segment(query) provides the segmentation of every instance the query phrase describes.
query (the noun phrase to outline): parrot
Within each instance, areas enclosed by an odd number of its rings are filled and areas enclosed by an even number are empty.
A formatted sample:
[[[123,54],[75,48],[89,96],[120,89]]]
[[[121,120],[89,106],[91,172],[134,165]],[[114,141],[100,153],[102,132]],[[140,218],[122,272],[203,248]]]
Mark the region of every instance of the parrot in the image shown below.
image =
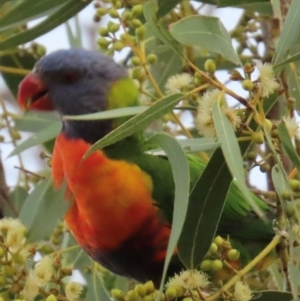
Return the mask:
[[[174,197],[174,183],[171,166],[167,158],[149,153],[142,133],[138,132],[111,145],[96,151],[86,158],[82,158],[93,144],[123,123],[129,117],[123,117],[106,120],[75,120],[63,119],[64,115],[80,115],[139,105],[137,86],[129,76],[125,67],[99,52],[86,50],[78,49],[59,50],[43,57],[37,62],[32,70],[19,85],[18,98],[19,106],[26,110],[37,110],[44,111],[55,110],[61,115],[62,129],[56,139],[52,157],[52,176],[55,188],[59,188],[65,182],[67,186],[66,199],[70,206],[64,217],[65,222],[78,243],[92,259],[114,273],[144,282],[150,280],[159,285],[162,274],[171,228]],[[271,225],[261,220],[255,215],[237,187],[233,182],[229,190],[217,233],[228,236],[239,241],[259,241],[266,244],[275,236]],[[205,168],[205,163],[197,155],[189,159],[192,187]],[[167,274],[172,275],[181,271],[183,266],[175,249]],[[270,209],[261,199],[255,198],[256,205],[265,212]]]

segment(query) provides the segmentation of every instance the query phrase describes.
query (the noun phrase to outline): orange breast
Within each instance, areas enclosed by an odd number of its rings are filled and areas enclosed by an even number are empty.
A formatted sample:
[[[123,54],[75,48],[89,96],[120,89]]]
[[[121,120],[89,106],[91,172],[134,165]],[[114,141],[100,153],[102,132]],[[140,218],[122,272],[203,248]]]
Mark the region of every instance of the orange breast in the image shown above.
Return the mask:
[[[68,226],[81,246],[105,251],[116,248],[120,245],[133,234],[137,232],[144,221],[152,218],[160,220],[160,216],[157,208],[153,206],[154,202],[151,196],[152,188],[152,182],[150,177],[146,174],[137,166],[121,160],[112,160],[106,157],[104,153],[100,151],[94,153],[85,160],[81,159],[90,146],[82,140],[74,139],[68,139],[62,134],[57,137],[53,157],[53,177],[56,188],[66,181],[69,191],[67,194],[68,199],[74,202],[71,206],[65,217]],[[161,220],[158,224],[162,224]]]

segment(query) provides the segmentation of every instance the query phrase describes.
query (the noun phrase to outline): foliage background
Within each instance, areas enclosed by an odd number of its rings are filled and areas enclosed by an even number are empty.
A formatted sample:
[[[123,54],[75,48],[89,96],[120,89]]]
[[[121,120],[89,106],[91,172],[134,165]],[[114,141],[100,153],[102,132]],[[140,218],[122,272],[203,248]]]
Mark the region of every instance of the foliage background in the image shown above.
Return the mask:
[[[121,23],[126,34],[121,37],[109,23],[100,25],[110,31],[110,38],[105,34],[96,35],[98,45],[91,43],[91,48],[99,48],[108,55],[112,55],[126,48],[128,53],[123,63],[137,70],[150,71],[146,77],[135,76],[140,85],[141,97],[149,108],[141,107],[136,112],[124,111],[119,113],[136,115],[114,133],[101,140],[92,147],[91,151],[112,143],[160,119],[151,133],[164,129],[175,137],[184,136],[190,139],[180,144],[173,138],[161,133],[152,138],[167,154],[172,164],[176,186],[176,204],[180,215],[174,217],[173,227],[168,256],[179,239],[181,233],[194,233],[196,250],[186,249],[186,260],[198,265],[210,246],[223,206],[223,202],[217,207],[211,202],[220,187],[225,187],[223,195],[218,195],[219,199],[225,200],[227,183],[221,175],[229,170],[246,198],[251,202],[249,190],[245,183],[244,171],[245,153],[257,142],[248,135],[247,141],[239,145],[234,132],[219,105],[214,105],[213,112],[218,140],[199,137],[194,127],[179,126],[185,113],[191,120],[195,116],[188,111],[183,114],[170,110],[182,99],[188,99],[187,106],[193,102],[193,96],[188,89],[169,95],[165,92],[165,83],[170,76],[184,72],[200,75],[199,91],[205,90],[209,86],[217,88],[236,100],[241,108],[255,99],[255,91],[244,98],[226,83],[234,79],[233,71],[238,70],[248,76],[247,67],[256,60],[271,62],[282,88],[268,98],[260,98],[258,102],[252,102],[255,108],[254,117],[250,126],[251,130],[261,132],[267,149],[256,148],[268,167],[268,191],[255,191],[276,206],[278,220],[276,226],[278,232],[268,249],[275,249],[283,232],[289,237],[279,264],[287,268],[287,274],[280,273],[278,268],[273,266],[272,273],[276,285],[270,290],[257,293],[255,297],[259,300],[298,300],[299,272],[299,247],[294,242],[298,240],[289,224],[298,223],[297,194],[290,186],[290,178],[297,179],[300,165],[299,156],[299,139],[290,139],[284,123],[277,124],[284,115],[295,115],[300,106],[298,69],[299,51],[300,5],[297,0],[251,1],[220,0],[194,1],[123,1],[95,2],[94,20],[98,22],[108,14],[112,17],[115,24]],[[49,169],[45,168],[37,174],[24,167],[24,162],[31,160],[23,152],[33,146],[42,145],[47,149],[41,155],[43,161],[48,163],[54,138],[60,130],[60,122],[55,114],[45,114],[29,113],[25,115],[10,112],[12,104],[7,102],[5,94],[1,100],[3,141],[14,145],[13,155],[18,155],[20,173],[17,177],[17,185],[8,188],[2,175],[0,180],[2,215],[19,217],[28,230],[26,246],[32,248],[32,255],[26,263],[26,272],[34,266],[33,255],[37,252],[43,255],[50,253],[60,264],[59,270],[70,266],[82,272],[87,282],[84,293],[84,300],[101,300],[109,298],[104,288],[116,287],[126,291],[128,287],[128,280],[115,276],[95,265],[77,246],[73,238],[59,222],[65,210],[62,191],[53,191]],[[19,82],[32,68],[36,60],[45,54],[45,47],[32,41],[75,16],[88,5],[91,1],[66,0],[46,0],[34,2],[30,0],[9,1],[1,0],[0,33],[1,70],[4,80],[15,98]],[[203,198],[207,200],[204,206],[198,209],[204,220],[198,220],[188,228],[184,227],[185,214],[189,210],[188,203],[189,189],[187,165],[183,150],[214,152],[207,173],[212,176],[203,179],[205,185],[213,187]],[[229,33],[218,19],[210,17],[208,12],[216,7],[237,7],[245,9],[235,29]],[[196,238],[197,224],[205,223],[205,218],[211,218],[211,206],[215,207],[215,226],[198,244]],[[9,280],[0,289],[4,300],[17,299],[24,283],[18,281],[18,289],[11,291],[13,281]],[[70,46],[77,47],[81,45],[82,25],[77,19],[75,32],[66,24]],[[214,294],[208,296],[206,300],[216,300],[245,274],[238,273]],[[125,17],[124,10],[132,13],[133,6],[143,4],[143,14],[136,14],[135,23]],[[208,73],[204,66],[208,58],[216,62],[217,72]],[[265,122],[267,116],[276,126],[278,136],[275,140]],[[24,274],[24,263],[14,263],[15,277]],[[218,70],[231,73],[225,81],[218,82]],[[20,132],[32,132],[30,138],[20,143]],[[38,24],[28,28],[27,22],[45,16]],[[54,288],[51,284],[40,298],[47,298]],[[291,205],[294,210],[296,221],[292,220],[288,212]],[[291,200],[288,204],[282,196],[287,191]],[[155,54],[157,62],[150,62],[149,54]],[[56,297],[64,301],[63,288]],[[150,91],[145,86],[146,80],[150,82]],[[62,284],[67,275],[61,274]],[[245,266],[250,270],[254,262]],[[256,260],[265,257],[262,252]],[[104,118],[99,114],[96,118]]]

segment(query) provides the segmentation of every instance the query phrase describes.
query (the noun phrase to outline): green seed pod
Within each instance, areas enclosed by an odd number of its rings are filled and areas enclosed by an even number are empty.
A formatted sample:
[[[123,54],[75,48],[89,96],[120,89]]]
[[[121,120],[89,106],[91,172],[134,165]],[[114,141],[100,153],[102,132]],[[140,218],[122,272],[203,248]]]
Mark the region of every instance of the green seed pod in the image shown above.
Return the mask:
[[[98,30],[99,35],[104,36],[102,37],[108,36],[109,32],[107,28],[105,27],[100,27]]]
[[[124,45],[121,41],[117,41],[113,43],[112,49],[117,51],[121,51],[124,47]]]
[[[223,243],[224,239],[220,236],[216,236],[214,239],[214,243],[219,247],[221,247]]]
[[[27,258],[23,258],[25,257],[21,255],[17,253],[18,254],[12,254],[12,259],[13,263],[15,263],[17,265],[23,265],[25,263],[26,259]]]
[[[135,56],[131,58],[131,62],[133,66],[140,66],[142,63],[140,58],[136,56]]]
[[[142,24],[142,22],[138,19],[133,19],[130,24],[132,25],[130,26],[137,28],[141,26]]]
[[[294,206],[288,206],[286,212],[288,216],[293,216],[294,213],[295,215],[295,211]]]
[[[252,133],[251,137],[253,142],[259,144],[265,143],[264,142],[264,135],[262,131],[257,131],[259,132],[252,132]]]
[[[269,171],[271,167],[270,167],[269,163],[265,162],[261,164],[260,167],[260,171],[263,173],[265,173]]]
[[[147,294],[153,293],[155,291],[155,287],[153,281],[146,281],[148,282],[144,283],[144,287],[145,287]]]
[[[121,1],[117,1],[115,4],[115,8],[118,9],[122,8],[123,6],[122,2]]]
[[[135,18],[136,17],[142,14],[143,10],[143,6],[139,4],[140,5],[136,5],[132,7],[132,14]]]
[[[13,277],[15,270],[12,266],[8,265],[4,265],[3,267],[2,265],[2,274],[5,278],[9,278]]]
[[[146,31],[146,29],[144,25],[139,26],[141,27],[136,28],[135,33],[136,36],[139,41],[140,41],[144,40]]]
[[[97,23],[101,21],[101,16],[100,16],[96,14],[96,15],[93,16],[93,21]]]
[[[120,28],[120,24],[115,23],[111,22],[109,22],[107,28],[108,26],[108,30],[113,33],[117,32]]]
[[[149,295],[144,295],[146,296],[142,297],[142,301],[155,301],[155,300],[152,295],[153,294]]]
[[[128,291],[128,292],[126,296],[126,300],[131,301],[135,301],[139,300],[139,296],[137,292],[135,290],[132,290]]]
[[[107,49],[109,45],[111,42],[112,41],[105,39],[107,38],[102,37],[100,38],[99,38],[97,42],[98,42],[98,44],[101,48],[102,49]]]
[[[118,18],[119,16],[119,14],[117,10],[118,9],[112,8],[110,9],[109,9],[108,13],[111,18]]]
[[[204,271],[210,271],[212,268],[212,260],[205,259],[207,260],[203,260],[200,265],[200,269]]]
[[[211,59],[207,59],[204,64],[204,68],[208,73],[213,74],[216,70],[216,65],[215,61]]]
[[[134,68],[132,71],[132,78],[135,79],[139,79],[140,78],[142,73],[140,68]]]
[[[184,296],[185,292],[185,289],[180,285],[172,285],[172,288],[175,288],[176,292],[176,297],[180,297]]]
[[[171,286],[167,288],[165,294],[167,301],[171,301],[175,299],[177,296],[177,292],[175,287]]]
[[[147,292],[146,293],[146,289],[143,284],[139,284],[135,286],[134,290],[137,292],[140,297],[144,297],[145,296]]]
[[[217,259],[216,259],[214,260],[213,260],[212,264],[212,268],[214,271],[218,271],[222,269],[223,267],[223,262],[221,260]]]
[[[254,70],[254,67],[252,63],[246,63],[244,66],[244,70],[247,74],[251,74]]]
[[[273,124],[272,123],[269,119],[265,119],[265,120],[264,124],[266,128],[268,131],[269,132],[271,132]]]
[[[1,274],[0,276],[0,287],[2,287],[6,284],[6,280]]]
[[[102,16],[106,15],[108,12],[109,11],[105,8],[103,7],[99,7],[101,8],[98,8],[96,12],[98,14],[96,15]]]
[[[21,139],[21,135],[20,134],[17,130],[13,129],[12,129],[10,133],[10,134],[12,138],[12,139],[17,140]]]
[[[254,85],[252,81],[248,79],[244,79],[246,80],[243,80],[242,85],[243,89],[247,91],[252,91],[254,87]]]
[[[256,159],[257,155],[258,154],[254,151],[250,151],[248,152],[247,152],[246,156],[249,161],[254,161]]]
[[[114,299],[119,301],[123,301],[125,296],[124,295],[123,291],[122,291],[119,289],[112,289],[111,291],[111,295]]]
[[[209,252],[213,254],[216,254],[218,251],[218,245],[216,243],[212,243],[209,249]]]
[[[287,190],[283,192],[281,196],[282,196],[283,199],[288,201],[291,200],[291,195],[290,191],[287,191]]]
[[[132,18],[132,13],[129,11],[124,11],[122,15],[123,20],[128,21],[130,21]]]
[[[292,190],[292,191],[299,192],[300,190],[300,181],[295,179],[290,179],[289,181],[289,185]]]
[[[37,55],[40,57],[45,55],[46,53],[46,47],[43,47],[45,46],[39,44],[36,50]]]
[[[230,260],[235,260],[239,259],[240,255],[240,252],[239,251],[235,249],[230,249],[232,250],[229,250],[227,254],[227,258]]]
[[[154,54],[152,53],[148,55],[146,59],[147,61],[147,63],[151,64],[155,64],[153,63],[157,62],[157,56]]]
[[[57,301],[57,299],[55,295],[51,294],[46,298],[46,301]]]
[[[0,247],[0,257],[1,259],[4,255],[5,257],[6,251],[4,248]]]

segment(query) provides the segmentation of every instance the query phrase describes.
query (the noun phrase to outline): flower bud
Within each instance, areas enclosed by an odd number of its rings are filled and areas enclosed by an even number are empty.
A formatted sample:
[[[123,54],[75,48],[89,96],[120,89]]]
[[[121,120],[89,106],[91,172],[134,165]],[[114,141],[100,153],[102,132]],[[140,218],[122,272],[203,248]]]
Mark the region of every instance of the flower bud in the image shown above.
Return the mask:
[[[117,51],[121,51],[124,47],[124,45],[121,41],[117,41],[113,43],[112,49]]]
[[[96,12],[98,14],[96,15],[103,16],[107,14],[107,9],[103,7],[99,7],[101,8],[98,8]]]
[[[177,296],[177,292],[175,287],[171,286],[167,288],[165,294],[167,301],[171,301],[175,299]]]
[[[211,59],[208,59],[205,61],[204,68],[208,73],[213,74],[216,70],[216,65],[215,61]]]
[[[100,27],[98,30],[99,35],[104,36],[102,37],[107,36],[108,36],[109,32],[107,28],[105,27]]]
[[[144,282],[144,286],[146,290],[147,294],[149,294],[155,291],[155,287],[153,282],[151,281],[147,281],[145,284]]]
[[[230,260],[235,260],[239,259],[240,255],[240,252],[239,251],[235,249],[230,249],[232,250],[229,250],[227,254],[227,258]]]
[[[111,291],[111,295],[115,300],[122,301],[124,300],[124,295],[123,291],[122,291],[119,289],[112,289]]]
[[[218,249],[218,245],[216,243],[212,243],[209,249],[209,253],[210,252],[214,254],[217,253]]]
[[[265,143],[264,142],[264,135],[262,131],[257,131],[259,132],[252,132],[252,137],[251,137],[253,142],[259,144]]]
[[[97,42],[98,42],[98,44],[101,48],[102,49],[107,49],[109,45],[109,44],[112,42],[103,37],[102,37],[100,38],[99,38]]]
[[[200,269],[204,271],[210,271],[212,268],[212,260],[205,259],[207,260],[203,260],[200,265]]]
[[[293,192],[294,191],[299,192],[300,190],[300,181],[299,181],[295,179],[290,179],[289,181],[289,185]]]
[[[111,18],[118,18],[119,16],[118,11],[114,8],[110,8],[112,9],[109,9],[108,13]]]
[[[254,151],[250,151],[248,152],[247,152],[246,156],[249,161],[254,161],[256,159],[257,155],[258,154]]]
[[[134,27],[137,28],[141,26],[142,24],[142,22],[138,19],[133,19],[130,24]]]
[[[147,293],[146,290],[145,286],[143,284],[139,284],[137,285],[136,285],[134,289],[138,294],[140,297],[144,297],[146,294]]]
[[[269,163],[265,162],[261,164],[260,165],[260,171],[263,173],[265,173],[269,171],[271,167],[270,167]]]
[[[122,15],[122,18],[126,21],[130,21],[132,18],[132,13],[129,11],[124,11]]]
[[[223,267],[223,262],[221,260],[217,259],[216,259],[214,260],[213,260],[212,264],[212,268],[214,271],[218,271],[222,269]]]
[[[143,10],[143,6],[139,4],[140,5],[137,5],[133,6],[131,12],[132,10],[132,14],[135,18],[136,17],[142,14]]]
[[[224,239],[220,236],[216,236],[214,239],[214,243],[219,247],[221,247],[223,243]]]
[[[140,66],[142,63],[140,58],[136,56],[135,56],[131,58],[131,62],[133,66]]]
[[[136,28],[135,33],[136,36],[139,41],[140,41],[144,40],[146,31],[146,29],[144,25],[139,26],[141,27]]]
[[[281,195],[283,199],[289,201],[287,200],[291,200],[291,195],[290,191],[286,191],[288,190],[284,191]]]
[[[57,301],[57,299],[55,295],[51,294],[46,298],[46,301]]]
[[[254,87],[254,85],[252,81],[248,79],[244,79],[246,80],[243,80],[242,85],[243,89],[247,91],[252,91]]]
[[[132,290],[128,291],[126,296],[126,300],[131,301],[135,301],[139,300],[139,296],[137,292],[135,290]]]
[[[152,64],[154,64],[157,60],[157,56],[154,54],[152,53],[148,55],[146,59],[147,61],[147,63]]]

